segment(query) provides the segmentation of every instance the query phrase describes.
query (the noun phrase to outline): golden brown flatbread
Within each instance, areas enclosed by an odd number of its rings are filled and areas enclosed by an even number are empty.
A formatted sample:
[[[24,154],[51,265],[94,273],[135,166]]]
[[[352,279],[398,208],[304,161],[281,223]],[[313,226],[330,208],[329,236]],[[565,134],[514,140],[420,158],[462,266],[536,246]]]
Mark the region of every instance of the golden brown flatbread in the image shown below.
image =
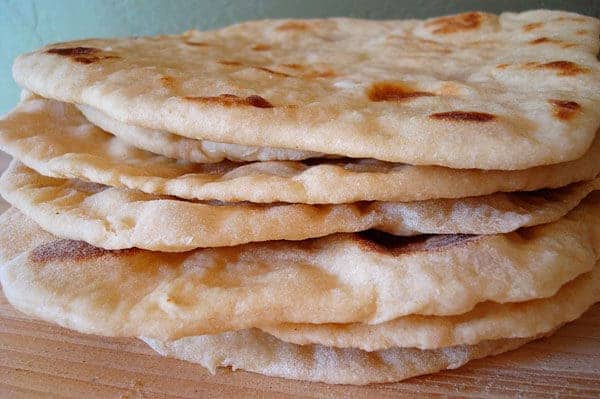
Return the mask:
[[[374,21],[350,19],[252,21],[209,32],[191,31],[179,36],[169,36],[82,40],[48,46],[17,58],[13,68],[14,78],[21,86],[44,97],[92,106],[121,122],[198,139],[255,146],[285,148],[422,165],[440,165],[454,168],[521,169],[579,159],[591,145],[600,123],[600,65],[596,57],[599,43],[600,23],[597,19],[565,12],[540,10],[521,13],[490,14],[474,12],[419,21]]]

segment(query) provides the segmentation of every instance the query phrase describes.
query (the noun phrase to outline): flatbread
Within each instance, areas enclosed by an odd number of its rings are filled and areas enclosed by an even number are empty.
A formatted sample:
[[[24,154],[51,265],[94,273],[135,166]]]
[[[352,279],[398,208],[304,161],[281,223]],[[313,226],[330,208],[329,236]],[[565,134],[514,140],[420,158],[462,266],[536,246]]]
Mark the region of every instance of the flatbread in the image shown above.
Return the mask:
[[[265,147],[247,146],[235,144],[221,143],[206,140],[192,139],[160,131],[124,124],[109,117],[101,111],[84,105],[76,106],[88,120],[102,129],[115,135],[129,144],[145,150],[172,158],[199,163],[214,163],[226,160],[240,162],[282,160],[301,160],[318,157],[322,157],[326,154],[321,153],[288,149]]]
[[[567,282],[591,270],[598,259],[600,240],[600,195],[593,194],[573,211],[556,222],[501,235],[416,237],[411,239],[377,235],[340,234],[299,242],[282,241],[198,250],[182,253],[165,253],[140,250],[106,251],[81,242],[59,239],[45,232],[17,211],[11,209],[1,216],[0,253],[0,281],[6,296],[13,306],[25,313],[83,332],[114,336],[143,336],[165,340],[200,334],[211,334],[279,323],[382,323],[408,314],[449,315],[465,313],[482,301],[517,302],[552,296]]]
[[[559,189],[533,192],[497,193],[488,196],[403,203],[399,202],[382,202],[329,205],[227,203],[197,203],[83,182],[75,179],[60,179],[42,176],[15,160],[0,179],[0,194],[44,229],[59,237],[85,241],[95,246],[110,249],[139,248],[170,252],[183,251],[201,247],[231,246],[249,242],[275,240],[299,240],[343,232],[356,232],[376,228],[396,235],[433,234],[493,234],[513,231],[521,227],[554,222],[571,210],[592,191],[600,188],[600,179],[578,183]]]
[[[214,373],[218,367],[230,367],[235,370],[240,369],[276,377],[323,382],[331,384],[354,384],[358,385],[398,381],[419,375],[431,373],[446,369],[455,369],[472,360],[512,350],[538,337],[489,341],[472,346],[462,346],[433,350],[423,350],[407,348],[394,348],[377,352],[367,352],[356,349],[343,349],[314,345],[302,346],[283,342],[257,329],[214,335],[189,337],[171,342],[162,342],[147,338],[142,339],[160,354],[200,364]]]
[[[287,324],[264,327],[260,329],[284,341],[301,345],[315,344],[345,348],[356,348],[370,352],[397,347],[412,347],[422,349],[435,349],[459,345],[474,345],[486,340],[529,337],[549,332],[563,324],[579,318],[589,307],[600,300],[600,265],[596,264],[592,271],[578,277],[564,286],[552,297],[517,303],[500,304],[487,302],[479,304],[471,311],[461,315],[446,317],[410,315],[380,324],[370,325],[357,323],[349,324]]]
[[[541,10],[517,14],[505,13],[499,16],[475,12],[420,21],[374,21],[351,19],[253,21],[210,32],[190,32],[177,36],[83,40],[52,45],[17,58],[13,68],[14,79],[23,87],[47,98],[89,105],[126,124],[161,130],[192,138],[247,145],[295,149],[421,165],[440,165],[454,168],[519,169],[580,159],[589,147],[600,124],[600,64],[596,58],[599,44],[600,23],[597,19],[564,12]]]
[[[359,201],[415,201],[436,198],[451,198],[484,195],[502,191],[530,191],[545,188],[558,188],[577,181],[593,179],[600,171],[600,136],[584,157],[576,161],[518,171],[457,170],[440,167],[413,166],[387,163],[371,160],[312,160],[308,163],[275,161],[244,164],[227,162],[212,164],[196,164],[163,157],[133,147],[89,123],[74,106],[50,100],[26,99],[0,122],[0,148],[41,174],[61,178],[75,178],[111,186],[134,189],[153,194],[175,196],[186,199],[263,202],[322,203],[349,203]]]

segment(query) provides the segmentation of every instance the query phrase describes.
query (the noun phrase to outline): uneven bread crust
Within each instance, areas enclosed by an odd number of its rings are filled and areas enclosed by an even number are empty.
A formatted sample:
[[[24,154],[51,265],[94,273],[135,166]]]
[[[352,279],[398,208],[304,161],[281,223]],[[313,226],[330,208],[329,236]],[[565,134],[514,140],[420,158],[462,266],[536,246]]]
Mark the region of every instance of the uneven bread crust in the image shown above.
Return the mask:
[[[157,195],[170,195],[186,199],[215,200],[230,202],[248,201],[264,203],[283,202],[317,204],[348,203],[360,201],[416,201],[437,198],[457,198],[491,194],[496,192],[531,191],[546,188],[559,188],[574,182],[593,179],[600,171],[600,137],[596,138],[592,146],[583,158],[570,162],[517,171],[492,171],[397,164],[368,160],[340,159],[336,160],[282,161],[258,162],[243,164],[228,162],[212,164],[197,164],[174,160],[135,148],[89,123],[74,106],[56,101],[27,97],[17,108],[0,120],[0,148],[42,175],[60,178],[74,178],[116,187],[134,189]]]
[[[275,241],[178,253],[166,253],[138,250],[107,251],[82,242],[59,239],[43,231],[15,209],[1,215],[0,254],[0,281],[6,296],[13,306],[25,313],[83,332],[115,336],[143,336],[166,340],[192,335],[211,334],[279,323],[382,323],[408,314],[453,315],[465,313],[482,301],[517,302],[552,296],[566,283],[581,274],[591,271],[598,259],[600,195],[592,194],[574,210],[554,223],[521,229],[514,233],[480,236],[446,235],[407,238],[369,234],[340,234],[303,241]]]
[[[209,32],[193,31],[177,36],[84,40],[55,44],[18,57],[13,68],[14,78],[21,86],[44,97],[91,106],[121,122],[193,138],[255,146],[284,148],[418,165],[439,165],[454,168],[467,168],[512,170],[570,161],[584,156],[600,124],[600,65],[597,59],[600,25],[598,19],[557,11],[540,10],[521,13],[490,14],[474,12],[419,21],[374,21],[350,19],[252,21]]]
[[[367,352],[356,349],[344,349],[313,345],[297,345],[284,342],[255,329],[212,335],[189,337],[170,342],[163,342],[147,338],[142,338],[147,344],[163,356],[168,356],[200,364],[214,373],[218,367],[228,367],[250,371],[266,375],[293,379],[323,382],[331,384],[353,384],[357,385],[398,381],[419,375],[431,373],[446,369],[455,369],[474,359],[490,356],[515,349],[539,337],[487,341],[471,346],[466,345],[432,350],[422,350],[410,348],[393,348],[376,352]]]
[[[556,221],[575,207],[591,192],[600,188],[600,179],[577,183],[558,189],[532,192],[496,193],[487,196],[453,199],[443,199],[414,202],[366,202],[330,205],[225,203],[211,202],[199,203],[105,186],[74,179],[60,179],[43,176],[14,160],[11,165],[0,178],[0,195],[47,231],[62,238],[84,241],[92,245],[108,249],[139,248],[158,251],[179,252],[202,247],[230,246],[252,242],[274,240],[300,240],[344,232],[354,232],[375,229],[396,235],[407,236],[419,234],[493,234],[510,232],[522,228]]]
[[[168,157],[198,163],[214,163],[228,160],[236,162],[303,160],[308,158],[323,157],[324,153],[267,147],[245,146],[239,144],[221,143],[206,140],[192,139],[181,136],[155,130],[124,124],[109,117],[101,111],[84,105],[76,106],[89,121],[104,130],[115,135],[129,144],[148,151]]]
[[[450,346],[463,345],[473,345],[485,340],[528,337],[549,332],[563,324],[577,319],[591,306],[600,300],[600,265],[596,264],[593,270],[566,284],[552,297],[523,302],[502,304],[487,302],[478,304],[473,310],[462,315],[450,316],[431,316],[409,315],[383,323],[371,325],[358,323],[348,324],[289,324],[268,326],[261,329],[283,341],[301,345],[314,344],[344,348],[356,348],[370,352],[397,347],[406,347],[424,349],[437,349]]]

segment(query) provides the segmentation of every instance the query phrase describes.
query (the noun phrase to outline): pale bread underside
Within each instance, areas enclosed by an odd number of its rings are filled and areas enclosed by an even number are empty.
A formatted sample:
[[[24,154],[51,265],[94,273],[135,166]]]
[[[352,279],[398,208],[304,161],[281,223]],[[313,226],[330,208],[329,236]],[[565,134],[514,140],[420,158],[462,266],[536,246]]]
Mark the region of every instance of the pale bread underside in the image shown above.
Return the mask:
[[[272,376],[294,379],[323,382],[331,384],[353,384],[357,385],[398,381],[419,375],[432,373],[445,369],[456,369],[471,360],[497,354],[515,349],[538,337],[506,339],[486,342],[471,346],[466,345],[435,350],[423,350],[408,348],[395,348],[374,352],[367,352],[356,349],[343,349],[314,345],[306,345],[302,346],[284,342],[256,329],[213,335],[189,337],[170,342],[163,342],[147,338],[142,338],[145,342],[162,355],[197,363],[214,372],[217,367],[230,367]]]
[[[135,148],[92,125],[71,105],[50,100],[26,99],[12,112],[0,121],[0,148],[43,175],[62,178],[75,178],[117,187],[136,189],[152,194],[169,195],[191,199],[232,201],[314,203],[347,203],[366,200],[395,201],[413,201],[437,198],[456,198],[489,194],[501,191],[529,191],[545,188],[558,188],[577,181],[593,179],[600,171],[600,136],[595,140],[593,145],[583,158],[575,161],[519,171],[458,170],[441,167],[394,164],[370,160],[314,160],[308,163],[288,161],[257,162],[248,164],[225,162],[213,164],[196,164],[178,161]]]
[[[199,163],[214,163],[228,160],[238,162],[284,160],[301,160],[318,157],[324,157],[323,153],[268,147],[245,146],[237,144],[221,143],[205,140],[188,138],[164,132],[131,125],[124,124],[108,116],[101,111],[85,105],[76,106],[89,121],[102,129],[115,135],[129,144],[148,151],[176,159]]]

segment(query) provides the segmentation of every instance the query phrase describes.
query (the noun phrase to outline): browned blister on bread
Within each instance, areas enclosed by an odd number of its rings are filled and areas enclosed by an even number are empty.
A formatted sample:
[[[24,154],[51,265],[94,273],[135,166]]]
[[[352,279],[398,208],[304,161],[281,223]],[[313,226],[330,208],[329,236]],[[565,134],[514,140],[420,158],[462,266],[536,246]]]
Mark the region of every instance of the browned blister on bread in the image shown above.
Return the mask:
[[[518,170],[576,160],[587,152],[600,125],[600,65],[596,57],[599,46],[600,22],[594,18],[558,11],[541,10],[497,15],[477,11],[425,20],[375,21],[342,18],[307,20],[274,20],[252,21],[208,32],[191,31],[177,36],[88,40],[52,45],[17,58],[12,72],[19,85],[47,98],[79,104],[102,114],[103,125],[116,134],[136,128],[140,138],[145,130],[155,136],[176,135],[192,139],[304,152],[305,159],[313,153],[418,165],[433,165],[464,169]],[[547,99],[580,104],[579,111],[557,121],[553,107],[547,107]]]

